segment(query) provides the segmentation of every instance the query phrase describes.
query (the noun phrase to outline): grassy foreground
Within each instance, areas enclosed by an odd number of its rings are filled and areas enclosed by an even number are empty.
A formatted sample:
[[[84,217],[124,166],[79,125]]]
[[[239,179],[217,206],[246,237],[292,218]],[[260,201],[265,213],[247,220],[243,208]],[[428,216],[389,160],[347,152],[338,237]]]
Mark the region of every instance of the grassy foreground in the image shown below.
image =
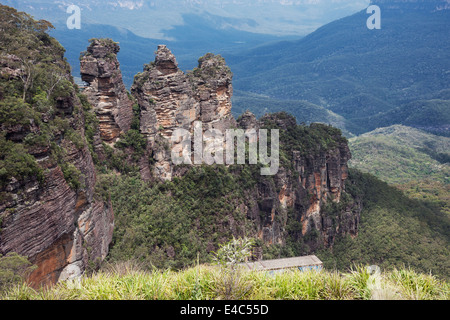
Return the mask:
[[[240,300],[270,300],[274,299],[289,300],[296,299],[319,300],[339,299],[362,300],[379,299],[388,300],[401,299],[438,300],[450,298],[448,283],[440,280],[431,275],[420,274],[408,269],[402,269],[371,275],[364,267],[357,267],[347,273],[340,273],[332,271],[312,271],[306,272],[292,271],[271,275],[265,273],[226,269],[213,266],[201,265],[181,271],[161,271],[145,272],[128,263],[112,265],[106,269],[80,279],[61,282],[51,288],[36,290],[25,284],[16,285],[0,294],[1,299],[21,300],[26,299],[39,300],[180,300],[236,299]]]

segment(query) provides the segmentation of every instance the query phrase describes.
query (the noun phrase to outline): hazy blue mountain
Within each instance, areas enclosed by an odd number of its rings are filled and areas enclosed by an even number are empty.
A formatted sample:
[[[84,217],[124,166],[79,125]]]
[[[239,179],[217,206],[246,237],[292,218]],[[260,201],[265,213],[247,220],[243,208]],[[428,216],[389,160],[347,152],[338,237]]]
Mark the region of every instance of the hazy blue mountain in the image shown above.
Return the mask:
[[[247,0],[243,1],[229,0],[130,0],[123,1],[79,0],[73,3],[81,8],[83,23],[91,24],[93,23],[109,25],[128,29],[138,35],[151,38],[161,38],[165,36],[163,31],[184,23],[183,15],[188,14],[202,15],[208,13],[220,17],[217,21],[217,27],[221,29],[231,28],[256,33],[283,35],[306,35],[322,25],[329,22],[348,15],[367,7],[369,0],[323,0],[319,1],[301,0],[290,1],[280,0]],[[65,11],[72,2],[49,0],[4,0],[3,3],[29,13],[38,18],[43,18],[53,22],[65,22],[68,16]]]
[[[175,40],[145,38],[141,37],[126,29],[109,25],[89,24],[84,23],[81,29],[68,29],[65,24],[55,24],[55,29],[50,32],[66,49],[66,56],[73,69],[73,76],[79,76],[79,58],[80,52],[84,51],[89,44],[88,40],[92,38],[110,38],[120,43],[120,50],[118,57],[126,86],[130,88],[135,74],[142,71],[143,65],[154,60],[154,52],[159,44],[166,44],[175,55],[181,69],[190,70],[197,66],[197,59],[209,51],[217,54],[228,54],[235,51],[241,51],[245,48],[251,48],[269,42],[277,42],[284,37],[252,33],[235,29],[215,29],[214,17],[210,15],[203,16],[191,15],[185,15],[186,24],[182,27],[176,27],[166,32]],[[195,39],[188,35],[196,35]],[[293,38],[288,36],[283,39]]]
[[[323,22],[342,17],[365,7],[369,1],[285,1],[277,0],[236,2],[231,0],[195,1],[93,1],[81,0],[76,3],[82,8],[82,30],[68,30],[65,24],[67,3],[49,0],[27,1],[9,0],[5,3],[29,12],[39,18],[46,18],[55,24],[56,28],[52,33],[64,46],[75,77],[79,74],[78,55],[88,44],[88,39],[95,37],[110,37],[121,44],[119,58],[126,86],[131,86],[134,75],[142,70],[143,64],[153,60],[153,54],[158,44],[166,44],[176,56],[181,68],[187,70],[196,67],[198,57],[210,52],[223,55],[234,74],[233,83],[235,90],[234,113],[248,109],[257,114],[287,109],[295,115],[300,122],[327,122],[342,128],[347,135],[363,133],[379,127],[400,124],[421,128],[434,133],[449,135],[449,97],[445,92],[450,82],[450,13],[448,0],[382,0],[374,1],[381,9],[382,29],[370,30],[365,26],[369,15],[363,10],[325,25],[303,38],[288,36],[278,37],[273,34],[299,34],[311,31]],[[143,36],[155,35],[154,39]]]
[[[307,101],[326,108],[348,120],[346,128],[356,134],[397,123],[422,127],[435,132],[448,133],[448,117],[450,110],[447,97],[442,97],[450,83],[450,10],[445,10],[448,1],[416,2],[380,1],[382,26],[380,30],[370,30],[365,26],[369,15],[365,10],[348,17],[335,21],[324,26],[300,40],[276,43],[238,54],[225,56],[235,74],[235,89],[253,94],[264,95],[273,100],[294,100]],[[295,115],[301,117],[302,112],[300,108]]]

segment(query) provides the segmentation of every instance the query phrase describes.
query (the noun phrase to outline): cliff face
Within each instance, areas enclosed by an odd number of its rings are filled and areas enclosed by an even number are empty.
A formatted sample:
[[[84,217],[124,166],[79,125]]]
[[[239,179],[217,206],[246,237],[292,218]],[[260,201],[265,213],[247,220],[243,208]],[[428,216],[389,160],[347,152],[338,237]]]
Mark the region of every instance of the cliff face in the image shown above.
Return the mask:
[[[70,67],[64,59],[64,49],[45,32],[48,25],[41,21],[37,22],[27,15],[0,5],[2,16],[13,22],[2,26],[6,36],[0,38],[0,104],[2,110],[0,120],[0,255],[14,252],[27,257],[37,268],[28,279],[36,286],[52,284],[58,280],[80,275],[90,263],[97,263],[106,257],[111,240],[114,222],[111,203],[95,197],[96,174],[92,157],[85,138],[85,113],[70,73]],[[127,126],[119,121],[120,126]]]
[[[117,58],[117,54],[120,50],[119,45],[108,39],[94,39],[89,46],[80,61],[80,69],[82,80],[90,84],[84,91],[92,105],[99,121],[99,130],[101,139],[107,143],[112,143],[116,141],[121,132],[129,131],[133,115],[132,103],[127,94],[127,92],[122,80],[122,76]]]
[[[308,154],[308,150],[292,149],[288,150],[290,163],[284,163],[276,175],[267,179],[261,176],[254,190],[248,190],[244,211],[248,218],[255,222],[257,237],[267,244],[284,244],[291,231],[287,231],[293,223],[298,223],[294,232],[297,241],[301,239],[312,249],[333,245],[336,234],[349,234],[355,237],[358,227],[360,206],[352,202],[342,202],[342,196],[345,192],[345,181],[347,177],[347,162],[351,156],[346,141],[339,140],[340,134],[333,135],[324,133],[326,139],[341,141],[332,147],[320,148],[318,152]],[[146,136],[150,152],[155,161],[152,173],[160,180],[170,180],[175,175],[182,175],[172,163],[170,152],[173,145],[170,139],[174,129],[183,128],[193,133],[193,121],[201,121],[203,130],[214,129],[225,130],[230,128],[257,129],[263,128],[268,121],[277,128],[285,132],[297,127],[296,118],[276,115],[269,115],[259,120],[250,112],[244,113],[237,123],[231,114],[232,75],[223,58],[209,53],[199,59],[198,67],[186,74],[179,70],[175,57],[166,46],[161,45],[156,52],[155,61],[145,66],[144,71],[136,76],[131,90],[139,104],[141,112],[140,132]],[[304,139],[293,135],[292,139]]]
[[[276,176],[257,176],[254,185],[243,192],[245,200],[229,199],[251,221],[255,235],[266,244],[284,244],[289,240],[301,242],[313,250],[321,246],[332,246],[337,234],[357,235],[360,205],[350,200],[345,192],[345,181],[347,177],[347,162],[350,158],[348,146],[337,133],[325,126],[309,126],[310,133],[324,140],[315,140],[301,147],[295,143],[309,137],[309,132],[299,132],[295,119],[281,114],[269,115],[259,120],[252,114],[247,112],[237,121],[231,116],[232,75],[223,58],[212,54],[207,54],[199,59],[198,67],[186,74],[179,69],[175,57],[166,46],[159,45],[154,62],[145,66],[143,73],[137,74],[131,90],[140,107],[139,132],[134,128],[134,135],[126,135],[123,140],[119,139],[120,133],[129,133],[133,116],[132,103],[123,84],[117,59],[118,45],[109,39],[93,40],[81,59],[81,78],[90,85],[84,91],[99,122],[98,131],[93,133],[92,146],[87,145],[85,131],[93,129],[86,124],[85,107],[75,89],[61,50],[56,45],[34,49],[37,56],[32,62],[11,52],[0,52],[0,101],[8,117],[1,113],[0,147],[3,153],[0,157],[0,255],[13,251],[28,257],[38,267],[29,278],[35,285],[48,284],[82,274],[89,264],[100,262],[106,257],[112,237],[114,221],[111,203],[96,196],[95,189],[97,179],[91,151],[99,156],[103,151],[102,141],[114,147],[111,152],[116,152],[121,145],[131,152],[135,142],[144,136],[147,143],[145,152],[140,153],[138,160],[128,159],[137,162],[143,179],[150,180],[150,172],[158,180],[171,180],[173,176],[183,176],[190,168],[173,166],[170,151],[173,146],[170,138],[175,129],[184,128],[193,134],[195,121],[201,121],[203,130],[232,128],[255,129],[269,127],[280,129],[282,146],[293,145],[282,149],[283,160]],[[35,83],[29,84],[26,77],[32,75],[33,65],[49,72],[41,78],[35,76]],[[239,228],[237,222],[230,218],[230,222],[216,228]],[[51,69],[47,61],[52,61],[61,68]],[[58,51],[50,57],[45,55],[49,49]],[[13,88],[19,93],[12,97],[8,96]],[[213,249],[215,244],[211,242],[206,247]],[[48,35],[39,35],[52,42]],[[23,99],[16,98],[23,93]]]
[[[78,150],[72,146],[66,145],[71,152],[67,156],[66,161],[74,165],[85,175],[83,182],[85,188],[76,191],[71,188],[66,181],[60,166],[56,165],[44,157],[39,164],[46,169],[43,186],[35,178],[21,183],[13,180],[6,188],[6,196],[10,199],[0,206],[0,214],[2,218],[2,230],[0,238],[0,252],[4,254],[13,251],[25,256],[29,257],[30,261],[38,267],[31,275],[29,280],[35,285],[46,285],[55,283],[59,280],[81,275],[86,268],[89,261],[102,261],[106,256],[112,238],[113,224],[113,212],[110,204],[94,199],[95,172],[89,150],[85,148]]]
[[[257,228],[257,237],[267,244],[285,244],[288,238],[301,242],[308,247],[308,253],[322,246],[331,247],[337,235],[346,235],[357,236],[361,209],[361,204],[350,198],[345,192],[345,182],[347,178],[347,163],[351,156],[347,142],[341,139],[340,135],[321,133],[324,139],[334,139],[337,143],[326,147],[322,147],[313,152],[301,149],[291,148],[280,151],[290,158],[280,165],[278,172],[272,179],[261,177],[256,188],[247,192],[247,206],[244,210],[249,218],[255,221]],[[291,129],[297,127],[295,118],[281,114],[266,115],[258,121],[251,112],[246,112],[238,119],[238,126],[245,129],[252,128],[265,128],[268,122],[272,124],[271,128],[277,128],[283,132],[287,132]],[[281,133],[280,145],[286,144],[288,140]],[[320,131],[323,125],[311,125],[313,130],[317,126]]]
[[[59,136],[61,147],[65,150],[64,161],[65,165],[73,165],[81,174],[79,183],[81,187],[76,190],[66,181],[62,168],[55,160],[52,155],[49,147],[35,149],[34,154],[38,164],[44,171],[43,183],[39,181],[34,177],[19,181],[13,177],[10,181],[2,190],[3,201],[0,206],[1,227],[0,240],[0,253],[5,254],[12,251],[28,257],[38,267],[31,275],[29,280],[35,285],[45,285],[52,284],[59,280],[80,275],[86,268],[89,262],[103,260],[106,256],[112,238],[113,226],[113,214],[111,205],[95,198],[94,191],[96,180],[95,168],[88,147],[85,145],[80,148],[63,136]],[[79,106],[79,102],[74,96],[66,102],[72,107]],[[81,119],[68,118],[74,125]],[[83,135],[83,127],[76,127],[76,131]]]
[[[171,180],[173,173],[173,169],[170,159],[170,150],[172,146],[170,139],[172,132],[179,127],[193,132],[193,121],[202,121],[202,130],[215,129],[223,130],[236,123],[231,114],[232,75],[223,58],[212,54],[208,54],[199,59],[199,66],[192,71],[186,74],[179,69],[175,57],[165,45],[159,45],[156,54],[155,61],[145,66],[144,71],[136,75],[131,91],[137,100],[140,107],[141,115],[140,131],[146,137],[153,152],[153,156],[156,161],[154,175],[161,180]]]

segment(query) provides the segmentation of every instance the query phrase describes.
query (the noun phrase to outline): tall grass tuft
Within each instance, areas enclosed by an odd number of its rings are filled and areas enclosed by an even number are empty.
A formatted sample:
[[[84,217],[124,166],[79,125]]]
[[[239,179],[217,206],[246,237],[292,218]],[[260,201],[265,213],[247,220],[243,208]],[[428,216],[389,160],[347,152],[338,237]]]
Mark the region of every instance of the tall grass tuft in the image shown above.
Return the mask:
[[[449,297],[449,288],[448,283],[444,283],[440,281],[435,277],[430,274],[419,274],[409,268],[407,269],[395,269],[390,273],[389,278],[396,286],[398,288],[400,296],[405,299],[412,300],[438,300],[442,299],[447,300]]]
[[[367,268],[361,265],[352,266],[350,273],[347,277],[348,277],[348,282],[350,287],[353,292],[355,299],[367,300],[371,299],[372,295],[372,289],[370,285],[371,281],[370,273]]]

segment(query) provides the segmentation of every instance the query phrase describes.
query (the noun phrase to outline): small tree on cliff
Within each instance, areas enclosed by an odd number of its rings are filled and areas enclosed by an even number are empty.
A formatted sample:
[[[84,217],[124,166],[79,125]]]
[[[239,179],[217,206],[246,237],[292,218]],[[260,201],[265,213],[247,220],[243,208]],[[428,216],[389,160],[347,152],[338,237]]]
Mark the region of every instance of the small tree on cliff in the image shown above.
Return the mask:
[[[226,243],[221,245],[218,251],[214,253],[213,261],[217,264],[223,266],[228,266],[234,268],[238,264],[243,262],[250,257],[252,252],[251,250],[254,245],[254,240],[246,237],[237,239],[233,237],[233,239]]]
[[[246,295],[250,292],[252,286],[250,282],[242,277],[242,268],[239,268],[239,264],[245,261],[249,257],[251,256],[251,250],[254,245],[254,239],[244,238],[237,239],[233,237],[228,243],[221,245],[218,251],[214,253],[213,261],[220,266],[220,271],[216,280],[216,290],[218,294],[222,299],[233,300],[245,299]]]
[[[25,280],[27,277],[36,267],[29,262],[27,258],[18,254],[14,252],[11,252],[3,256],[0,253],[0,292],[12,285],[17,284]]]

